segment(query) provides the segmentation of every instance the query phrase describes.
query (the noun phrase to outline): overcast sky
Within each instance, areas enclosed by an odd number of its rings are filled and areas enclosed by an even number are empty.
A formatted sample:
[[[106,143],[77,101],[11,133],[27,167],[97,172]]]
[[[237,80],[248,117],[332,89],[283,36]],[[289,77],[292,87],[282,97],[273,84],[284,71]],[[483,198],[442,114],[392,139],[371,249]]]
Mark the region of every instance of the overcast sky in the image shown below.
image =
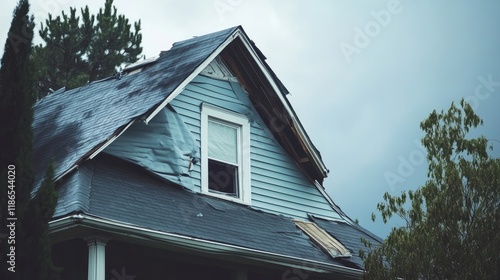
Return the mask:
[[[201,1],[136,1],[114,0],[119,13],[126,15],[132,22],[141,19],[144,53],[148,57],[158,55],[160,51],[169,49],[173,42],[240,25],[267,57],[267,61],[291,93],[290,100],[314,144],[320,151],[330,173],[324,184],[328,193],[348,215],[379,236],[385,237],[396,222],[385,225],[378,219],[374,224],[370,218],[385,191],[395,195],[404,190],[416,188],[425,183],[427,167],[419,140],[423,136],[418,124],[434,109],[448,109],[451,102],[467,98],[486,123],[478,133],[500,141],[500,1],[448,1],[400,0],[354,1],[350,0],[324,1],[207,0]],[[49,12],[58,16],[62,10],[88,5],[94,15],[105,1],[31,0],[31,13],[35,15],[37,31]],[[2,52],[16,0],[3,0],[0,12],[0,39]],[[491,141],[495,156],[500,155],[500,142]]]

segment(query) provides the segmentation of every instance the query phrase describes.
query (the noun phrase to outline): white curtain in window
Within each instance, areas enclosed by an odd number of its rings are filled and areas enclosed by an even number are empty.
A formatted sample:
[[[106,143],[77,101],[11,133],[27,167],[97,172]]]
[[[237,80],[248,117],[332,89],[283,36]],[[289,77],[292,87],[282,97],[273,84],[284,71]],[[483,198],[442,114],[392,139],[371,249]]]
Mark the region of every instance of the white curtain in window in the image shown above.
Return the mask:
[[[220,122],[208,121],[208,156],[213,159],[219,160],[237,165],[237,128],[219,123]]]

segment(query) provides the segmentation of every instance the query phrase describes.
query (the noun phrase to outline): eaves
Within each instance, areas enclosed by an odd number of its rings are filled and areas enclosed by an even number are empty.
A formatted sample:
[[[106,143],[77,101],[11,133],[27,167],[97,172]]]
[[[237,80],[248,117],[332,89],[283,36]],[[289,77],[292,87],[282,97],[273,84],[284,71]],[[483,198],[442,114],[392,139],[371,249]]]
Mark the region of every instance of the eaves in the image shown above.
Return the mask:
[[[80,214],[65,217],[49,222],[49,230],[51,234],[63,231],[70,228],[79,227],[83,227],[91,229],[129,237],[163,242],[174,246],[178,246],[186,249],[230,256],[237,256],[245,258],[249,260],[256,261],[314,272],[321,273],[329,273],[337,275],[341,275],[349,279],[359,279],[364,272],[363,270],[307,259],[301,259],[296,257],[284,255],[228,244],[192,237],[149,229],[141,228],[136,226],[102,218]]]

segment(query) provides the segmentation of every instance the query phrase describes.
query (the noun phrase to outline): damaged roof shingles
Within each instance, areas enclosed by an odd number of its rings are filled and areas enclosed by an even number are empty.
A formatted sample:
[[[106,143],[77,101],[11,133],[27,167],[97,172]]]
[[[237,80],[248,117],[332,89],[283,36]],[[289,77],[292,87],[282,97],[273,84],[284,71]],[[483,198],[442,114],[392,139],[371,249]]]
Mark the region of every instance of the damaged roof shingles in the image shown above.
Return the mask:
[[[64,193],[70,193],[67,189],[76,188],[76,184],[85,184],[77,187],[82,193],[89,194],[88,205],[79,204],[83,209],[70,209],[76,212],[83,212],[88,215],[129,223],[140,227],[213,241],[242,247],[328,263],[340,264],[325,254],[315,245],[296,227],[291,219],[283,216],[263,212],[244,205],[194,193],[151,176],[148,172],[133,164],[109,155],[100,155],[91,161],[86,162],[83,167],[93,165],[93,179],[84,181],[71,179],[86,168],[82,168],[68,176],[71,177],[60,185],[60,190]],[[78,198],[66,195],[60,198],[58,205],[72,205]],[[62,216],[71,214],[58,206],[57,214]]]
[[[49,162],[53,161],[55,165],[55,174],[57,178],[69,169],[93,149],[111,137],[121,128],[136,118],[144,114],[168,97],[177,86],[183,81],[206,59],[239,27],[235,27],[207,35],[197,37],[175,44],[171,50],[162,53],[159,59],[150,67],[139,73],[121,78],[111,78],[101,81],[93,82],[78,88],[50,95],[39,101],[34,108],[34,120],[33,124],[34,138],[35,192],[39,186]]]

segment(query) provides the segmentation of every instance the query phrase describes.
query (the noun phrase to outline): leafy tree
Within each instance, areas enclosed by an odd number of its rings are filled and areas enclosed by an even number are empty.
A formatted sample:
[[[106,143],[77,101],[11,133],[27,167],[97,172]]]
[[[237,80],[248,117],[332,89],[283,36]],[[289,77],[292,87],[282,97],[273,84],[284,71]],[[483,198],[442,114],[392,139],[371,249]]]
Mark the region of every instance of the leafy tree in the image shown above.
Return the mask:
[[[500,255],[498,251],[500,247],[500,159],[488,156],[488,140],[483,136],[476,138],[467,138],[470,129],[482,124],[480,117],[475,114],[470,106],[462,100],[458,108],[453,102],[448,112],[437,113],[433,111],[420,125],[426,134],[421,141],[427,150],[428,172],[428,180],[423,186],[415,191],[402,192],[401,196],[384,195],[384,202],[377,205],[384,223],[395,214],[407,221],[404,227],[394,228],[381,246],[375,248],[368,254],[360,253],[365,262],[366,274],[364,279],[393,279],[400,277],[407,279],[500,279]]]
[[[82,8],[80,17],[76,15],[76,8],[70,8],[69,14],[62,12],[61,16],[54,17],[50,14],[44,25],[42,24],[39,34],[46,44],[35,46],[34,59],[37,66],[38,96],[44,96],[52,89],[57,89],[62,87],[73,88],[83,85],[89,81],[97,80],[111,76],[116,72],[116,68],[123,63],[131,63],[138,60],[142,52],[141,42],[142,38],[140,21],[134,23],[134,28],[132,32],[129,20],[123,15],[118,15],[112,0],[106,0],[104,7],[100,9],[96,16],[90,14],[88,7]]]
[[[0,279],[57,279],[57,272],[51,260],[51,246],[48,240],[48,222],[52,216],[54,210],[56,193],[51,179],[52,175],[50,168],[42,187],[33,200],[31,196],[34,180],[32,161],[32,144],[33,138],[32,127],[33,115],[32,106],[35,99],[33,93],[32,64],[30,60],[34,25],[33,18],[28,16],[30,4],[27,0],[20,0],[14,11],[13,17],[1,62],[0,75],[0,116],[2,123],[0,134],[2,141],[2,147],[0,151],[1,184],[0,205],[0,217],[1,221],[0,234],[0,275]],[[15,200],[15,209],[8,209],[7,205]],[[18,220],[6,220],[14,217]],[[44,257],[43,261],[39,260],[40,256]],[[13,236],[10,231],[15,232]]]

